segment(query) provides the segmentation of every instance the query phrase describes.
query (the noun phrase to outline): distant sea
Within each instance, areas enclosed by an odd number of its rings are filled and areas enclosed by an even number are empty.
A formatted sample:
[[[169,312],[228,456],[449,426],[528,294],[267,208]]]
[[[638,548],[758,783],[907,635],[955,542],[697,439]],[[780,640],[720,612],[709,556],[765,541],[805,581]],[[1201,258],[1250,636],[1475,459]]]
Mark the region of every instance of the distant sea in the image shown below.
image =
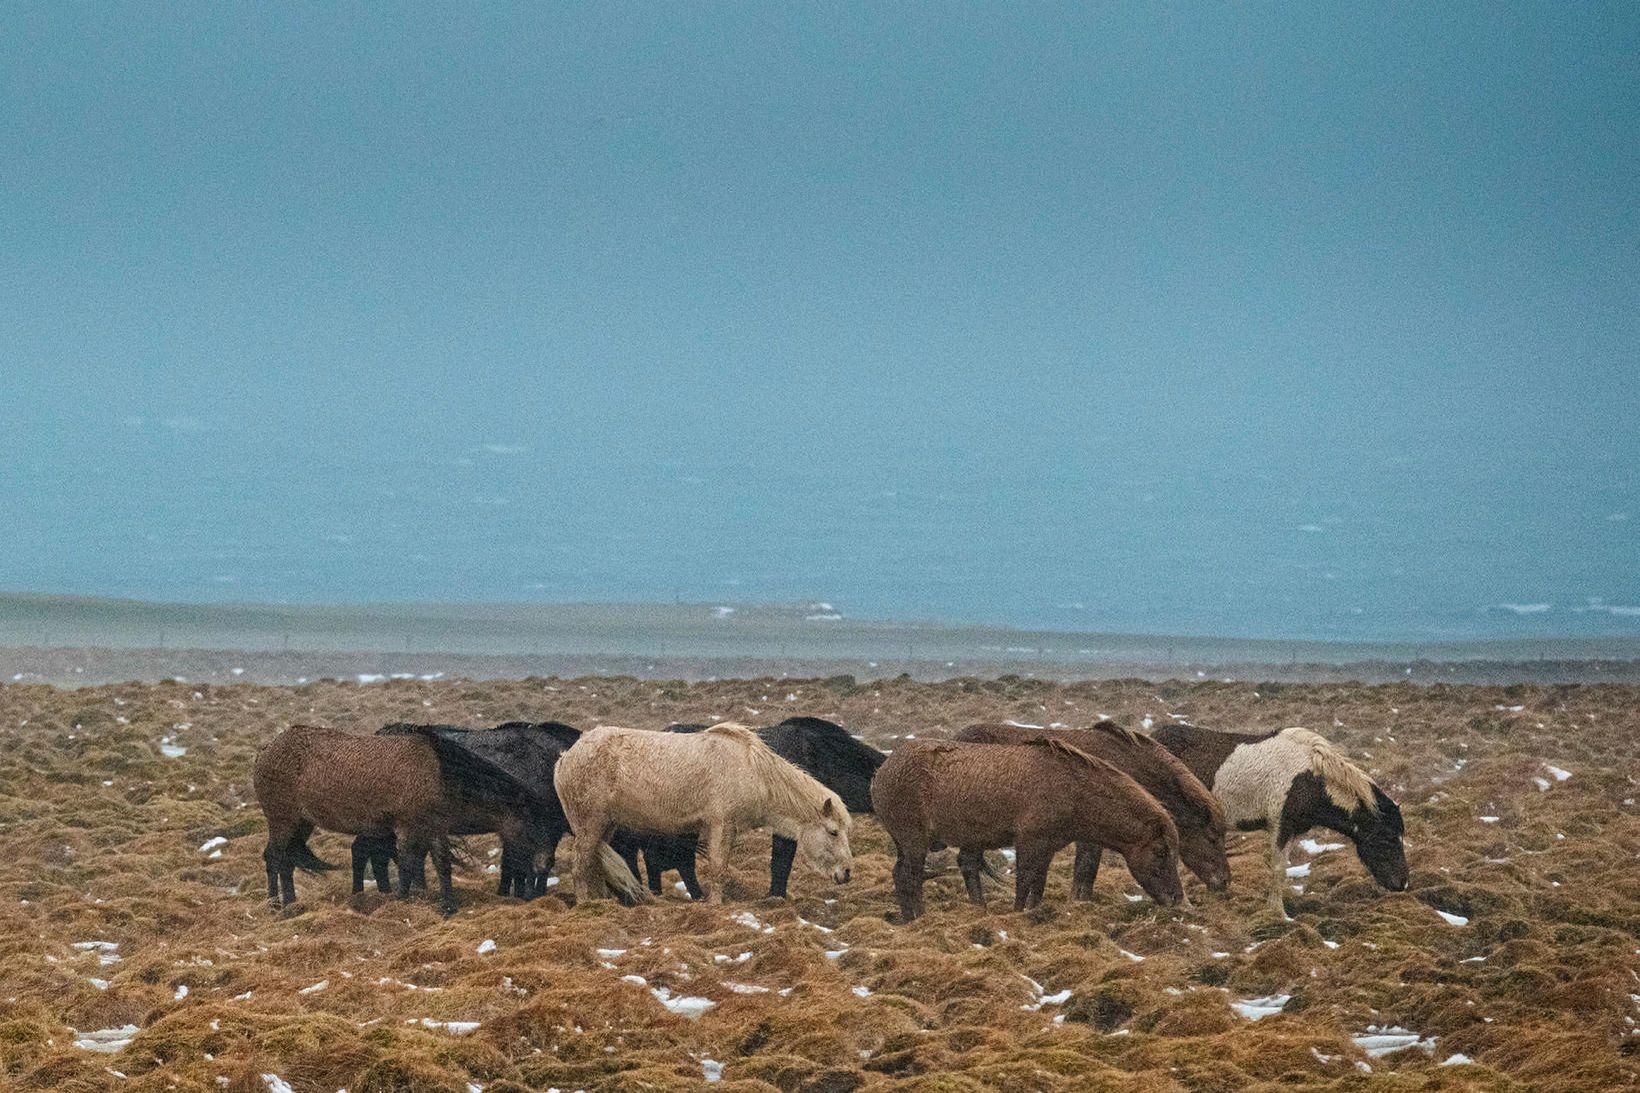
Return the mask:
[[[1120,439],[1075,450],[918,444],[885,464],[845,444],[797,443],[789,450],[683,434],[609,450],[491,437],[411,449],[388,442],[329,452],[241,443],[232,434],[186,418],[128,423],[115,438],[85,436],[9,452],[0,485],[0,590],[201,602],[327,603],[440,602],[812,603],[846,617],[970,623],[1085,632],[1372,641],[1640,635],[1640,506],[1631,469],[1574,489],[1552,462],[1501,478],[1423,453],[1360,461],[1291,459],[1256,471],[1155,455],[1190,439],[1161,435],[1130,444]]]

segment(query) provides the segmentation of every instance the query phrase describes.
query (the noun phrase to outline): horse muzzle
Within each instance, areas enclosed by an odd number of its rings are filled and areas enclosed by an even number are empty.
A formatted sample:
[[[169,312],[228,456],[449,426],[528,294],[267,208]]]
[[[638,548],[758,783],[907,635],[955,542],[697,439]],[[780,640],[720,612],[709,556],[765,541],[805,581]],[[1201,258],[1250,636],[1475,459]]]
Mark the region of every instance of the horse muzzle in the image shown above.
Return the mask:
[[[851,878],[851,868],[834,869],[832,872],[832,878],[835,883],[841,884],[845,884],[849,882]]]

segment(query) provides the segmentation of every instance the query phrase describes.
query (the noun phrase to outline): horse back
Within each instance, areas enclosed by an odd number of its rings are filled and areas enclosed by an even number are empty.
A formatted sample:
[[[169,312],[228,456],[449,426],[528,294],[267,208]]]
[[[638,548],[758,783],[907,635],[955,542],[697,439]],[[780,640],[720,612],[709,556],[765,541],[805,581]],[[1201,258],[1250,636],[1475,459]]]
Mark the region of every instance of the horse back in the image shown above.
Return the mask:
[[[804,716],[790,718],[776,725],[759,730],[758,735],[777,755],[798,767],[839,796],[851,814],[871,813],[872,807],[872,779],[888,756],[856,739],[841,726],[824,719]]]
[[[378,832],[396,816],[427,813],[440,807],[443,796],[438,759],[426,739],[418,736],[361,736],[316,726],[294,726],[278,735],[258,756],[252,780],[264,812],[304,816],[322,828],[353,833]]]

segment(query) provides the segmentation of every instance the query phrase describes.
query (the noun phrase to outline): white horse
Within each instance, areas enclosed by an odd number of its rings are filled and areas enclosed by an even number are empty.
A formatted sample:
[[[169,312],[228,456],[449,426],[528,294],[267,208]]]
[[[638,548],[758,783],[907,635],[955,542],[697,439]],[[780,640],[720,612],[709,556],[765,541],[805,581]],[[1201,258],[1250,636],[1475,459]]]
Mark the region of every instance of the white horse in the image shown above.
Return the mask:
[[[1243,831],[1269,829],[1271,839],[1269,851],[1272,879],[1268,904],[1285,919],[1283,899],[1290,840],[1320,825],[1352,839],[1359,857],[1380,885],[1392,891],[1405,891],[1410,880],[1403,845],[1404,825],[1399,807],[1371,779],[1321,736],[1301,726],[1253,735],[1221,732],[1185,725],[1159,726],[1151,736],[1181,759],[1218,798],[1228,823]]]
[[[731,845],[738,829],[764,826],[797,843],[798,852],[815,871],[841,884],[850,880],[852,862],[848,836],[852,819],[839,796],[770,749],[751,729],[726,722],[697,733],[679,734],[605,726],[586,733],[558,760],[553,780],[576,840],[574,883],[577,900],[589,898],[599,881],[596,849],[618,828],[667,834],[697,834],[707,856],[710,902],[720,902]]]

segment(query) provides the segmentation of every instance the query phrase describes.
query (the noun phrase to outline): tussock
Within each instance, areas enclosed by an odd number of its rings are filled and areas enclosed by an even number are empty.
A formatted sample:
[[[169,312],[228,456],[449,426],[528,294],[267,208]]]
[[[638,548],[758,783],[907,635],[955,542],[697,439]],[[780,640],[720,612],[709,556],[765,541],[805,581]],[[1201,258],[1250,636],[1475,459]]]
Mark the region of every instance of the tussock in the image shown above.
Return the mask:
[[[787,679],[685,684],[602,678],[580,680],[320,682],[292,688],[130,684],[65,691],[34,685],[0,686],[0,998],[0,1088],[266,1091],[270,1073],[300,1093],[373,1090],[699,1089],[705,1060],[721,1062],[723,1090],[1248,1088],[1617,1088],[1639,1081],[1640,856],[1640,689],[1612,686],[1510,688],[1118,682],[1060,685],[1022,679],[837,684]],[[484,837],[457,882],[461,910],[447,922],[424,900],[349,899],[345,872],[309,878],[288,915],[264,905],[261,820],[248,788],[254,752],[285,724],[316,720],[362,734],[392,720],[481,724],[553,718],[577,725],[707,723],[749,707],[764,725],[799,711],[834,719],[882,748],[909,732],[930,740],[977,721],[1088,724],[1107,711],[1121,726],[1175,719],[1247,732],[1314,723],[1404,807],[1413,890],[1385,895],[1346,848],[1313,855],[1285,925],[1265,911],[1261,837],[1231,837],[1232,892],[1217,898],[1188,882],[1195,909],[1171,913],[1126,898],[1138,890],[1117,862],[1103,870],[1091,905],[1069,902],[1069,853],[1060,855],[1040,911],[1014,916],[1001,889],[987,909],[968,905],[955,872],[927,882],[927,916],[906,927],[890,926],[892,846],[869,816],[854,823],[854,882],[839,888],[798,872],[791,903],[765,901],[767,840],[743,837],[731,865],[729,906],[689,904],[671,892],[641,907],[571,907],[554,893],[528,904],[496,896]],[[74,1047],[75,1032],[137,1026],[125,1050],[107,1055]],[[1416,1046],[1369,1057],[1356,1040],[1371,1029],[1409,1029]],[[716,1003],[695,1020],[667,1011],[653,991]],[[1283,1009],[1251,1023],[1230,1004],[1284,994]],[[347,840],[319,833],[311,842],[322,859],[346,861]],[[1540,791],[1547,764],[1574,774]]]

